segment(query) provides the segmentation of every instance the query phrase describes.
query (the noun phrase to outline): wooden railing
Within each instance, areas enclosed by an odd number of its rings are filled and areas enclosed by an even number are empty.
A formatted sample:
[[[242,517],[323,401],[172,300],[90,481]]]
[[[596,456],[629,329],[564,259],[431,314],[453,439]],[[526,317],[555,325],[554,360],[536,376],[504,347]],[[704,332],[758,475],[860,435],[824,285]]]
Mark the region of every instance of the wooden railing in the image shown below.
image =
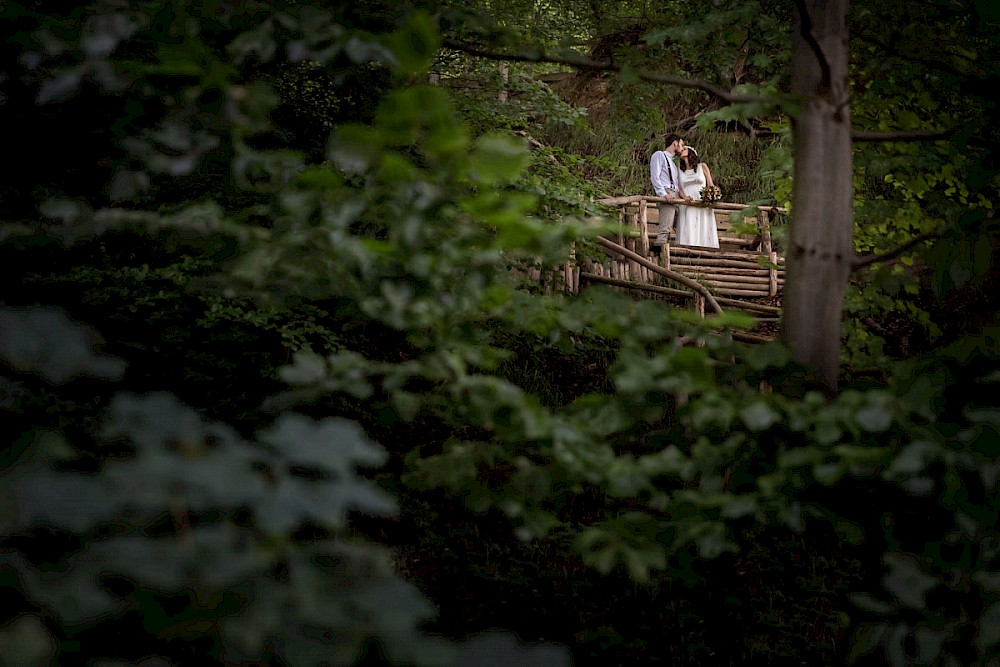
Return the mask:
[[[676,245],[671,231],[666,245],[654,253],[654,242],[659,231],[659,205],[668,203],[665,198],[643,195],[601,199],[600,204],[618,207],[619,233],[616,238],[607,239],[629,252],[624,253],[603,245],[607,257],[602,261],[584,260],[579,267],[579,279],[610,284],[652,286],[661,281],[662,274],[654,269],[659,267],[694,280],[709,289],[713,295],[740,300],[773,297],[779,293],[784,281],[784,258],[777,253],[770,234],[772,219],[786,210],[778,207],[760,206],[756,216],[744,218],[743,223],[757,226],[754,234],[737,233],[729,221],[730,213],[748,208],[744,204],[721,202],[694,205],[711,207],[715,215],[720,243],[720,249]],[[691,296],[692,290],[663,287],[667,293]],[[639,257],[652,262],[654,266],[638,261]],[[566,285],[574,292],[571,281]]]
[[[599,203],[618,208],[619,232],[606,238],[600,238],[597,245],[604,252],[599,258],[579,257],[571,250],[570,260],[558,267],[525,266],[517,272],[543,292],[577,294],[584,283],[599,283],[653,294],[690,299],[697,310],[703,314],[708,310],[719,313],[725,306],[752,312],[764,320],[777,318],[781,309],[767,300],[780,294],[784,281],[784,258],[778,253],[771,236],[772,221],[787,211],[781,207],[758,206],[756,215],[745,217],[743,229],[738,232],[729,220],[730,213],[748,208],[743,203],[713,202],[710,206],[715,214],[720,245],[718,249],[679,245],[673,242],[673,233],[668,235],[668,244],[661,249],[654,246],[659,230],[659,205],[669,203],[665,198],[645,195],[604,198]],[[740,338],[750,341],[765,340],[761,337],[743,333]],[[754,233],[744,233],[747,225],[756,226]]]

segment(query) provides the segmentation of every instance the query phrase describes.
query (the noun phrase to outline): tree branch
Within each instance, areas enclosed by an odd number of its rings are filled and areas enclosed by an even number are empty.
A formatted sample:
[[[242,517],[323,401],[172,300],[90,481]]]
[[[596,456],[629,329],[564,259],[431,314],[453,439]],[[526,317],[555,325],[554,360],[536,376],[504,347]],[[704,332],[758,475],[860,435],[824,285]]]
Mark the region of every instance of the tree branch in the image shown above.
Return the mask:
[[[854,271],[866,268],[872,264],[885,262],[893,260],[917,245],[923,242],[939,238],[942,236],[940,232],[926,232],[917,235],[906,242],[893,249],[881,254],[859,257],[855,257],[852,262],[851,270]]]
[[[473,56],[494,60],[503,60],[517,62],[542,62],[563,65],[586,71],[609,72],[621,73],[623,69],[622,65],[609,61],[599,61],[585,56],[548,54],[543,49],[533,53],[505,53],[492,51],[461,42],[446,40],[444,47]],[[697,89],[730,103],[756,103],[780,105],[780,101],[770,97],[737,95],[704,81],[644,70],[638,70],[633,73],[641,80],[664,83],[684,88]],[[945,140],[955,135],[956,130],[898,131],[871,131],[855,129],[852,133],[852,140],[862,142],[913,141],[928,141]]]
[[[832,90],[832,78],[830,65],[826,56],[817,40],[813,30],[813,22],[808,10],[803,0],[794,0],[794,4],[798,12],[800,19],[800,34],[803,40],[810,48],[814,53],[822,73],[820,87],[822,91],[828,91]]]
[[[625,68],[620,64],[609,61],[599,61],[582,55],[563,55],[551,54],[542,49],[531,53],[504,53],[487,50],[468,44],[446,40],[443,46],[470,55],[488,59],[521,62],[542,62],[569,66],[580,70],[621,73]],[[644,70],[636,70],[632,72],[639,80],[671,84],[678,87],[702,90],[708,94],[731,103],[757,103],[775,105],[779,103],[776,99],[769,97],[742,95],[735,94],[704,81]]]
[[[947,140],[955,134],[955,130],[905,131],[901,130],[879,131],[855,130],[852,131],[852,140],[856,142],[921,141],[928,141]]]

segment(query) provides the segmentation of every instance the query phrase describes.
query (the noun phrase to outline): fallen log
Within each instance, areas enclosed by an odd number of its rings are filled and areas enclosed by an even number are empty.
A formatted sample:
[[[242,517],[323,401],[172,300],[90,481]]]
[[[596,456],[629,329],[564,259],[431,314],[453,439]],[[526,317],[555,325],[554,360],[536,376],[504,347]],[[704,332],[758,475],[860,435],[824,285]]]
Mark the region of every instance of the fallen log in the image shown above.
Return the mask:
[[[754,290],[727,288],[719,288],[714,290],[720,295],[729,296],[744,296],[754,298],[766,298],[770,296],[768,290]]]
[[[780,315],[781,309],[778,307],[754,303],[743,300],[733,299],[720,296],[716,298],[721,303],[739,309],[771,314]]]
[[[581,272],[580,279],[592,282],[611,285],[613,286],[631,289],[635,289],[668,296],[676,296],[690,298],[691,291],[649,284],[645,284],[611,278],[591,273],[587,273]]]

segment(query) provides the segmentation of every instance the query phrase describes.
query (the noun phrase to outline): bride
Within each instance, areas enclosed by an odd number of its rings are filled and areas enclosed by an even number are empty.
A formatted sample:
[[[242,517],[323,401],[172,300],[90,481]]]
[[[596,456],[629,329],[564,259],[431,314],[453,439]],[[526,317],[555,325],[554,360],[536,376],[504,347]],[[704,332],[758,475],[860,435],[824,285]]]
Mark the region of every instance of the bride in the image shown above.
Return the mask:
[[[677,244],[718,248],[719,242],[714,211],[710,207],[692,206],[680,206],[677,218]],[[702,189],[708,185],[713,185],[711,172],[707,164],[700,162],[696,149],[685,145],[680,153],[681,181],[684,192],[689,195],[696,201],[700,201]]]

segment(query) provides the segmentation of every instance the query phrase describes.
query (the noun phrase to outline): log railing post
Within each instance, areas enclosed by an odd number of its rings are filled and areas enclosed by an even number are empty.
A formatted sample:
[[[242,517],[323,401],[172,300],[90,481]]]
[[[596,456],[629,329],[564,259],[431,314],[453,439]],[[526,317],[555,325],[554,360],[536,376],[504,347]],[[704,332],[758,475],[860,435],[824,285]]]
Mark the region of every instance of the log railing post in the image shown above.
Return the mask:
[[[692,293],[694,309],[703,319],[705,316],[705,298],[699,293],[694,290]]]
[[[502,102],[506,102],[508,99],[509,66],[508,62],[501,61],[499,64],[499,69],[501,81],[501,89],[498,94],[498,101]]]
[[[625,240],[624,247],[634,253],[639,253],[642,251],[637,247],[638,243],[637,234],[639,226],[638,216],[639,218],[638,209],[631,210],[627,213],[628,229],[628,234]],[[629,278],[636,282],[643,282],[641,274],[641,266],[635,261],[629,258],[627,262]]]
[[[762,240],[761,247],[761,252],[768,258],[769,264],[769,295],[773,297],[777,294],[778,284],[778,279],[777,254],[773,248],[773,243],[770,230],[770,212],[766,210],[761,210],[760,214],[761,236]]]
[[[639,235],[637,252],[645,258],[648,258],[650,253],[648,231],[648,205],[645,199],[639,201],[638,218]],[[644,267],[640,268],[642,278],[640,282],[647,283],[651,282],[652,277],[649,270]]]

